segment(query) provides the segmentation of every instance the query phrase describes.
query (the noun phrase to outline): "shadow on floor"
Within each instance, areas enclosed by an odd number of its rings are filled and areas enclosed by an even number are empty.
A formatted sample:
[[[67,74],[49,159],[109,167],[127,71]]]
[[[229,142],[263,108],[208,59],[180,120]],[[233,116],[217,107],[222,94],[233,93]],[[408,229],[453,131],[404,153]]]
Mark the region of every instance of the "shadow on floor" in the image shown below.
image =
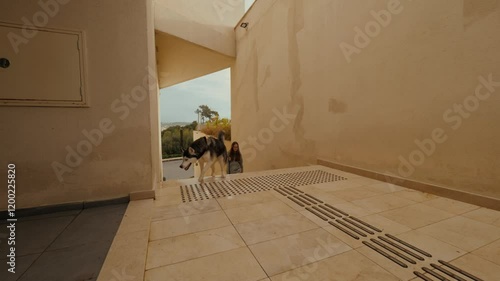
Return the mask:
[[[7,242],[7,223],[0,224],[0,281],[92,281],[96,280],[115,235],[118,229],[128,204],[119,204],[104,207],[92,208],[82,210],[53,213],[44,215],[19,218],[16,224],[16,266],[14,274],[7,271],[8,267],[6,257],[7,251],[10,247]]]

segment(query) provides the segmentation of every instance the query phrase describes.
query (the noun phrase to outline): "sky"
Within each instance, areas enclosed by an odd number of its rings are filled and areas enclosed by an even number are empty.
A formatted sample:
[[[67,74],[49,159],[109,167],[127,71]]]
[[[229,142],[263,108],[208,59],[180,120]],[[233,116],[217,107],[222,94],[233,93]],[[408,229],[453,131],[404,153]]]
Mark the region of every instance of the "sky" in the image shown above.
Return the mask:
[[[191,122],[197,120],[197,115],[194,111],[201,105],[207,105],[213,110],[218,111],[220,118],[230,118],[230,111],[231,107],[230,96],[230,68],[217,72],[192,80],[169,87],[161,90],[160,101],[161,122]]]
[[[160,110],[161,122],[165,123],[170,122],[191,122],[197,120],[197,114],[194,113],[198,106],[206,104],[213,110],[218,111],[220,118],[231,118],[230,85],[230,69],[226,69],[221,71],[179,84],[166,88],[161,90],[160,101]],[[245,0],[245,11],[250,7],[254,0]]]
[[[252,5],[255,0],[245,0],[245,11],[249,9],[248,8]]]

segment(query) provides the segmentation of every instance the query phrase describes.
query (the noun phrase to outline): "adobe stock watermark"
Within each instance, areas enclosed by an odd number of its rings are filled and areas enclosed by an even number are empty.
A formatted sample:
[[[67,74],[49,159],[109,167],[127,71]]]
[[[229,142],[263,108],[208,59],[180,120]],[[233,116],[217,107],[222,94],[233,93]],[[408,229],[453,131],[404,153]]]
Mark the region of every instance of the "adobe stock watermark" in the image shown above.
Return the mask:
[[[315,239],[318,244],[313,251],[311,256],[306,256],[300,264],[295,265],[291,266],[295,269],[301,269],[288,271],[281,276],[281,281],[299,281],[310,280],[311,276],[318,268],[318,266],[316,262],[325,259],[341,252],[343,252],[340,248],[343,244],[337,241],[333,241],[331,235],[327,235],[326,237],[319,237]],[[295,235],[288,238],[291,239],[296,240],[297,236]]]
[[[268,127],[260,129],[256,136],[249,136],[246,141],[242,141],[239,143],[241,152],[244,156],[245,161],[253,161],[256,157],[258,151],[262,151],[265,149],[266,145],[272,143],[276,134],[281,132],[285,130],[288,125],[296,119],[296,114],[292,114],[287,111],[286,105],[281,112],[274,107],[272,111],[275,115],[270,119]]]
[[[453,131],[458,130],[463,124],[465,119],[469,118],[480,108],[481,102],[487,101],[500,87],[500,79],[498,82],[493,80],[493,74],[489,74],[486,78],[482,76],[478,77],[479,82],[476,87],[474,93],[469,95],[460,103],[456,103],[452,106],[444,111],[443,115],[443,121],[448,124]],[[445,129],[438,127],[433,129],[429,137],[422,140],[415,139],[416,150],[411,151],[407,157],[399,155],[398,176],[386,171],[387,175],[395,177],[395,181],[386,176],[388,183],[394,184],[399,181],[398,178],[406,178],[411,176],[415,172],[416,168],[424,164],[427,158],[432,156],[436,151],[439,145],[444,144],[449,138]]]
[[[223,21],[226,13],[231,12],[233,12],[236,8],[236,7],[245,5],[244,4],[244,0],[215,0],[213,3],[213,7],[215,10],[218,16],[220,21]]]
[[[81,130],[82,138],[79,142],[72,146],[68,145],[65,148],[67,152],[64,164],[54,160],[51,165],[56,176],[59,182],[64,182],[63,175],[74,171],[74,169],[81,165],[85,157],[91,154],[94,148],[99,146],[105,137],[113,133],[116,128],[115,121],[110,117],[104,117],[99,122],[97,128],[89,130]],[[115,114],[114,118],[123,121],[128,117],[133,109],[137,108],[139,104],[147,98],[150,90],[155,90],[157,87],[157,75],[153,69],[146,67],[147,73],[142,81],[142,85],[135,86],[128,94],[122,93],[120,97],[114,100],[110,105],[110,111]]]
[[[23,23],[21,34],[18,34],[14,32],[10,32],[6,35],[15,53],[18,54],[19,50],[21,44],[28,44],[30,39],[34,38],[39,32],[38,28],[47,26],[49,22],[50,18],[54,17],[60,12],[61,6],[65,5],[72,0],[40,0],[37,2],[40,8],[40,9],[31,16],[31,20],[26,17],[22,17],[21,20]]]
[[[362,51],[364,49],[368,47],[372,41],[372,39],[376,37],[381,33],[383,29],[388,27],[392,21],[394,16],[399,15],[404,9],[404,8],[400,0],[389,0],[385,9],[378,11],[373,10],[369,12],[373,19],[365,24],[363,29],[357,26],[354,29],[355,34],[353,40],[353,44],[343,42],[338,45],[348,63],[352,62],[352,56],[355,54],[359,55]]]

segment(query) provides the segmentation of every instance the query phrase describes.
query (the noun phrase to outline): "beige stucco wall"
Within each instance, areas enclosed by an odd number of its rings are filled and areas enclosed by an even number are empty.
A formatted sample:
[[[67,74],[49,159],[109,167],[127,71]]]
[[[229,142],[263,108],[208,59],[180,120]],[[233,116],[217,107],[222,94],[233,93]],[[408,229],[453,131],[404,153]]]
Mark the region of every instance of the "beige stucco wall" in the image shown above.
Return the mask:
[[[157,92],[152,9],[151,0],[103,1],[98,0],[78,1],[48,1],[57,4],[57,12],[53,5],[45,27],[52,28],[80,30],[84,31],[87,75],[86,79],[90,108],[10,107],[0,107],[0,164],[0,174],[6,175],[7,163],[16,163],[17,208],[81,201],[96,200],[125,196],[134,191],[151,190],[161,181]],[[23,24],[23,16],[31,20],[43,10],[37,1],[1,1],[0,6],[0,21]],[[67,163],[68,149],[75,151],[86,139],[82,131],[100,130],[101,126],[115,129],[110,132],[104,132],[102,142],[92,146],[91,154],[81,157],[81,163],[73,158],[73,167]],[[53,169],[55,161],[69,168],[61,176],[61,182]],[[6,198],[6,186],[0,189],[0,198]],[[37,83],[37,81],[23,81],[23,77],[19,77],[19,83]],[[6,200],[1,200],[0,209],[6,209]],[[130,102],[122,101],[122,96],[129,96]]]
[[[258,0],[243,21],[249,21],[249,29],[237,28],[237,59],[232,72],[232,128],[233,140],[239,141],[244,154],[246,171],[261,170],[301,165],[323,158],[343,164],[492,197],[500,198],[500,130],[498,130],[500,91],[500,85],[485,87],[479,77],[500,81],[500,0],[477,1],[473,0],[419,1],[374,0],[364,1],[334,0],[311,1],[299,0]],[[364,30],[367,24],[371,35],[357,35],[356,27]],[[461,113],[453,106],[468,102]],[[375,17],[382,17],[383,26],[375,23]],[[425,141],[426,148],[421,148],[416,144]],[[379,13],[384,9],[392,16],[389,21],[386,13]]]

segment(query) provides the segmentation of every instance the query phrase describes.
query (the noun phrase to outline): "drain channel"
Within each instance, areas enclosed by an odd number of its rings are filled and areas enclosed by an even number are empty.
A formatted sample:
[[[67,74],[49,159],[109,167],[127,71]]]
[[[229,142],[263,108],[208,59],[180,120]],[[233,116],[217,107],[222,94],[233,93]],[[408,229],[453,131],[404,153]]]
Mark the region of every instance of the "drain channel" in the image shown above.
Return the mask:
[[[349,236],[357,240],[362,240],[363,244],[402,267],[407,269],[409,264],[415,265],[419,261],[426,260],[421,256],[432,257],[430,254],[390,234],[385,234],[386,237],[377,234],[383,233],[380,229],[333,206],[307,193],[292,187],[278,187],[273,189],[317,217],[333,226]]]
[[[468,281],[461,276],[467,277],[475,281],[483,281],[482,279],[475,276],[470,273],[459,268],[445,261],[439,260],[440,265],[433,263],[430,264],[433,269],[426,267],[422,267],[422,270],[426,273],[433,276],[438,279],[443,281],[447,280],[451,280],[450,277],[455,280],[462,281]],[[432,280],[424,275],[420,272],[414,271],[414,275],[425,281]]]
[[[388,233],[383,233],[382,230],[331,205],[307,193],[294,188],[281,187],[273,189],[317,217],[356,240],[360,240],[362,244],[403,268],[408,269],[410,265],[414,266],[433,257],[431,254],[415,246]],[[468,281],[460,277],[460,274],[468,277],[475,281],[482,281],[482,280],[467,272],[443,261],[439,260],[442,266],[437,265],[433,263],[430,264],[433,269],[426,267],[421,267],[424,272],[441,280],[449,280],[448,276],[459,281]],[[414,275],[425,281],[434,281],[421,272],[413,271]],[[443,268],[447,266],[450,270]],[[453,270],[458,273],[450,271]]]
[[[410,258],[399,252],[386,245],[379,241],[375,239],[371,238],[370,241],[387,250],[401,258],[412,264],[416,264],[416,262]]]
[[[380,236],[378,236],[379,239],[404,252],[421,261],[422,261],[426,260],[422,257],[414,253],[399,245],[395,243],[384,237]]]
[[[447,267],[451,269],[456,271],[457,272],[474,280],[475,281],[483,281],[483,280],[461,269],[447,262],[440,260],[438,262]]]
[[[362,243],[370,248],[380,254],[397,264],[404,268],[408,268],[408,266],[407,265],[396,258],[387,253],[380,249],[370,243],[366,241],[363,241]]]

